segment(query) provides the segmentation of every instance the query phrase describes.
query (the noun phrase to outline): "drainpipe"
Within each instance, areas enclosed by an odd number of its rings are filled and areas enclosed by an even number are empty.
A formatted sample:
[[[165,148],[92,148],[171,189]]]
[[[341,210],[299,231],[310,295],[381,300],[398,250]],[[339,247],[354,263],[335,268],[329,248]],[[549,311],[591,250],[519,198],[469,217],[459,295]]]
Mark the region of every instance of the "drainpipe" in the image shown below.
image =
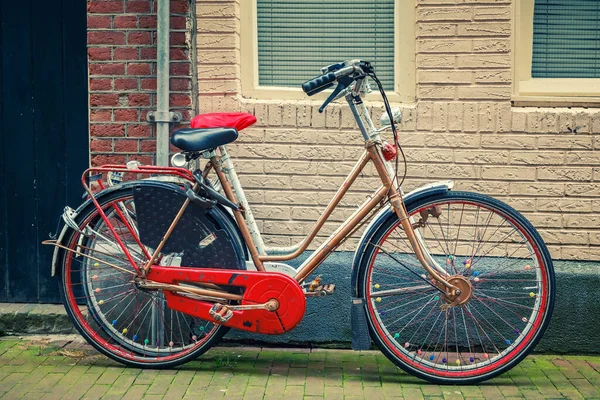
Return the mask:
[[[170,13],[169,0],[158,0],[157,13],[157,91],[156,95],[157,103],[157,110],[149,113],[147,117],[148,121],[156,123],[156,164],[160,166],[168,166],[169,162],[169,124],[173,122],[179,122],[182,118],[180,113],[170,112],[169,107],[169,77],[170,26]]]

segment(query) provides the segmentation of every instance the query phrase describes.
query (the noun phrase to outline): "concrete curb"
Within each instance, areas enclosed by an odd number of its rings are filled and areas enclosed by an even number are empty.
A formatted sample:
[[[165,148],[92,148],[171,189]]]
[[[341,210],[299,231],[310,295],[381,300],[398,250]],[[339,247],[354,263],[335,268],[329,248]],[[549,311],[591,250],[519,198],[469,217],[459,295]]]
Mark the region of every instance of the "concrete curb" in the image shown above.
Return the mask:
[[[33,304],[11,303],[0,303],[0,332],[3,334],[13,335],[32,334],[67,334],[76,333],[76,331],[67,315],[63,306],[54,304]]]

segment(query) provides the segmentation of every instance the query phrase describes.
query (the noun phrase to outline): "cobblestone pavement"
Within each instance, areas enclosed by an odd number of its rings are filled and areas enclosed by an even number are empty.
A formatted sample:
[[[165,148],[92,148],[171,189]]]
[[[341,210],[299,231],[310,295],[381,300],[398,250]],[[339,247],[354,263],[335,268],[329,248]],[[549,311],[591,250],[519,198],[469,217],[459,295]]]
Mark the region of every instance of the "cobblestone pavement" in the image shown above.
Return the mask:
[[[198,360],[172,370],[144,370],[124,367],[109,360],[78,340],[71,341],[66,338],[28,338],[2,337],[0,341],[0,397],[7,399],[154,399],[218,399],[295,399],[306,398],[359,399],[366,398],[370,400],[393,398],[418,399],[508,399],[519,398],[534,399],[591,398],[600,399],[600,356],[562,356],[542,355],[530,356],[514,369],[500,377],[477,386],[441,386],[428,384],[396,369],[381,353],[373,351],[359,353],[346,350],[321,350],[221,347],[212,349]]]

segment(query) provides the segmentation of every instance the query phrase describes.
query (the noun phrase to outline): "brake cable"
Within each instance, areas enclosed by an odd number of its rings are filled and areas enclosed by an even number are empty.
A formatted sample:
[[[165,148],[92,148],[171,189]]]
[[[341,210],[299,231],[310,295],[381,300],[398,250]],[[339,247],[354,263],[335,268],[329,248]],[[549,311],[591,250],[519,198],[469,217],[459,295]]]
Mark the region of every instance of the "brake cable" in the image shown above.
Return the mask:
[[[373,79],[377,85],[384,103],[385,109],[389,117],[394,139],[394,143],[397,154],[398,150],[399,150],[403,158],[404,170],[402,180],[398,182],[398,158],[396,155],[395,162],[395,178],[398,183],[398,190],[400,190],[400,188],[404,182],[407,174],[407,160],[403,149],[399,142],[398,133],[396,128],[394,119],[389,102],[386,95],[382,85],[380,81],[377,77],[373,70],[366,74]]]

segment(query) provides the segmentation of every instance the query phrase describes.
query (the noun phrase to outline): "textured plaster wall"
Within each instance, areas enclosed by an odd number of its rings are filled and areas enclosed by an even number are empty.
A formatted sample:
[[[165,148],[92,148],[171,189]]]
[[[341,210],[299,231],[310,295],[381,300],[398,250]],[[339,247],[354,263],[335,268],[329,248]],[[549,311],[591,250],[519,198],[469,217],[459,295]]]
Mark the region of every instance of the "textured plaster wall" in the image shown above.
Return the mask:
[[[416,0],[416,73],[415,102],[395,105],[401,107],[404,117],[400,125],[401,137],[408,159],[407,190],[433,180],[454,179],[457,189],[483,192],[503,200],[525,214],[540,231],[555,259],[600,260],[600,110],[580,107],[560,108],[517,107],[511,105],[512,3],[505,0]],[[243,131],[238,142],[230,147],[244,186],[269,243],[287,245],[300,240],[326,205],[362,150],[362,139],[346,106],[332,105],[321,115],[317,110],[320,102],[273,99],[261,100],[247,98],[241,90],[240,59],[241,34],[240,2],[252,0],[198,2],[197,7],[197,27],[199,102],[201,111],[249,111],[258,117],[257,125]],[[317,239],[325,238],[375,187],[377,180],[370,169],[358,183]],[[372,105],[372,116],[378,118],[382,110],[381,103]],[[356,241],[350,240],[344,248],[352,249]]]

